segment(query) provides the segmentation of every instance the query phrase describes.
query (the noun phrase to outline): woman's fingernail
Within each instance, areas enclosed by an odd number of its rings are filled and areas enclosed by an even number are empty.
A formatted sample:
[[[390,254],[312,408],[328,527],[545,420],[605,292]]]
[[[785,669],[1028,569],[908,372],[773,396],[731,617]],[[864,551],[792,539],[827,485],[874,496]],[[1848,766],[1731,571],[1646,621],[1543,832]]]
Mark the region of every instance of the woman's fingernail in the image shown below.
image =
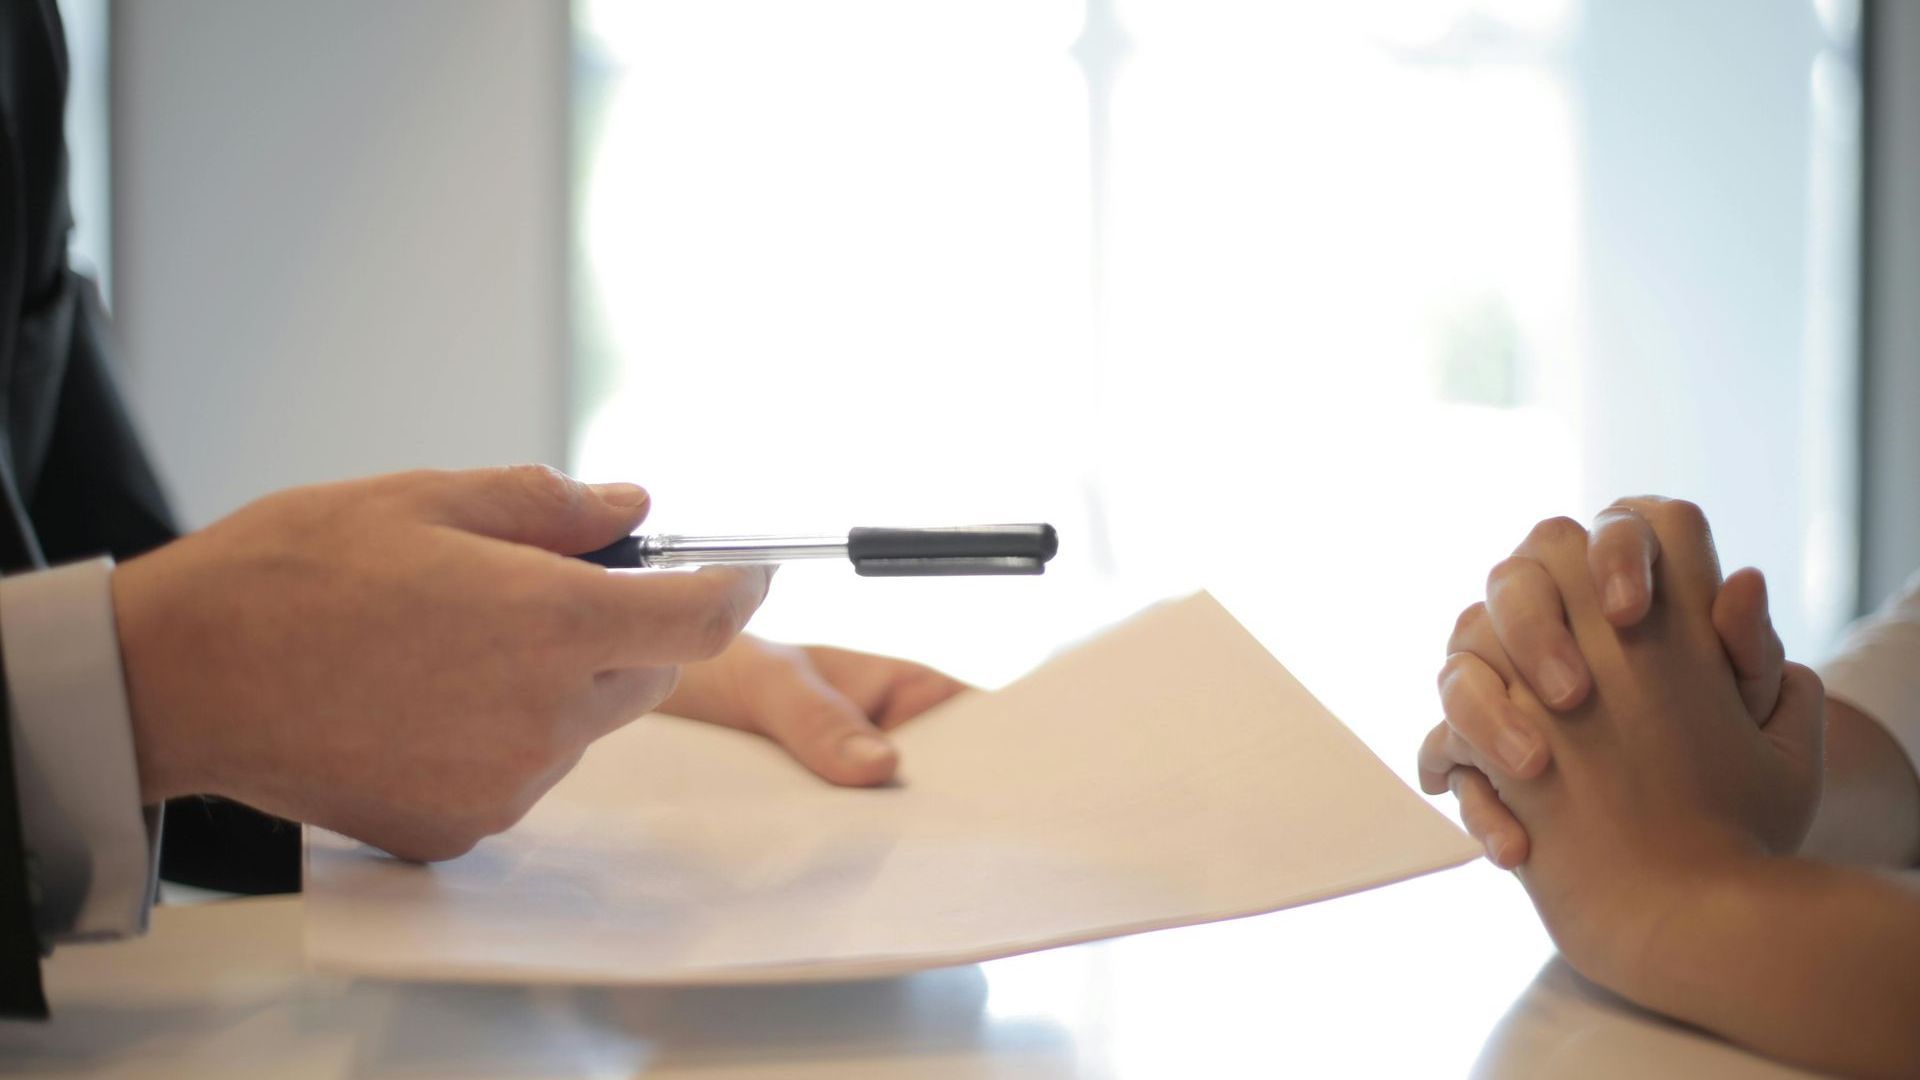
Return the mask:
[[[838,753],[843,763],[854,768],[867,768],[892,760],[896,754],[890,744],[876,735],[865,733],[857,733],[846,738],[840,744]]]
[[[1484,839],[1483,844],[1488,860],[1497,866],[1505,869],[1505,864],[1502,858],[1505,846],[1500,837],[1496,835],[1489,835]]]
[[[1624,573],[1617,573],[1610,578],[1605,587],[1603,601],[1604,609],[1608,615],[1617,615],[1626,612],[1632,608],[1636,599],[1634,586],[1630,576]]]
[[[645,504],[649,498],[647,491],[638,485],[630,483],[608,483],[592,485],[592,489],[601,500],[611,506],[633,508]]]
[[[1496,737],[1496,744],[1501,757],[1511,772],[1518,775],[1524,772],[1535,754],[1536,748],[1532,739],[1515,727],[1501,728]]]
[[[1538,674],[1540,681],[1539,690],[1550,703],[1560,703],[1569,700],[1575,691],[1578,682],[1573,670],[1565,661],[1555,657],[1549,657],[1540,664]]]

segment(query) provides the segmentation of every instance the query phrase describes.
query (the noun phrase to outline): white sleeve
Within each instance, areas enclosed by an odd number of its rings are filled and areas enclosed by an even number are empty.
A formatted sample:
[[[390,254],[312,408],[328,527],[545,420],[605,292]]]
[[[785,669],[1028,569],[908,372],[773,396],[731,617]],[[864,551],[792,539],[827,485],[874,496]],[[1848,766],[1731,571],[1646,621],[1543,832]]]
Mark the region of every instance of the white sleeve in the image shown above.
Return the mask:
[[[1916,772],[1920,774],[1920,573],[1915,574],[1879,611],[1855,624],[1846,634],[1838,654],[1819,669],[1828,697],[1849,704],[1885,727],[1905,752]]]
[[[35,924],[43,942],[118,938],[145,932],[155,890],[160,815],[141,806],[135,748],[109,584],[112,560],[102,559],[0,578],[0,647],[12,709],[14,762]]]

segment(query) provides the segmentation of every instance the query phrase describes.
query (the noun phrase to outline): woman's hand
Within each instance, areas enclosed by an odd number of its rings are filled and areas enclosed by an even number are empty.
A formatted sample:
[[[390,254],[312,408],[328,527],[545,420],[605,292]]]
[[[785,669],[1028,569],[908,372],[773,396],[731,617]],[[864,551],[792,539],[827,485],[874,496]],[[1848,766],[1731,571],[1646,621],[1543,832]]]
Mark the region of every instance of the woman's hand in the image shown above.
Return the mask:
[[[1565,518],[1542,525],[1515,554],[1550,579],[1564,606],[1566,625],[1592,678],[1584,703],[1556,717],[1524,681],[1503,651],[1488,660],[1468,652],[1449,658],[1449,683],[1474,683],[1505,721],[1540,734],[1551,767],[1520,778],[1483,759],[1473,763],[1532,836],[1534,851],[1519,873],[1550,931],[1575,967],[1603,984],[1630,993],[1663,935],[1677,932],[1667,918],[1704,883],[1797,848],[1813,816],[1821,781],[1823,694],[1818,678],[1801,665],[1784,664],[1774,706],[1763,724],[1756,725],[1714,619],[1721,579],[1705,520],[1690,504],[1668,503],[1647,520],[1660,545],[1653,602],[1627,630],[1613,625],[1587,567],[1587,531]]]
[[[679,687],[660,707],[661,711],[762,734],[780,744],[800,763],[829,782],[852,786],[877,785],[892,779],[899,762],[896,750],[883,734],[967,689],[966,685],[933,669],[909,661],[820,646],[794,647],[743,636],[717,658],[683,667]]]
[[[1524,547],[1489,573],[1486,601],[1465,609],[1448,644],[1449,663],[1441,673],[1441,690],[1446,719],[1428,734],[1419,753],[1422,788],[1432,795],[1451,789],[1460,801],[1463,824],[1485,846],[1489,860],[1508,870],[1527,861],[1531,839],[1496,794],[1490,775],[1521,779],[1537,776],[1551,764],[1548,748],[1532,724],[1503,705],[1505,687],[1484,676],[1484,669],[1451,662],[1459,654],[1474,655],[1499,672],[1505,684],[1528,686],[1536,700],[1558,711],[1572,710],[1587,701],[1593,678],[1570,629],[1561,589]],[[1704,518],[1691,503],[1654,497],[1620,499],[1599,515],[1585,541],[1587,577],[1606,621],[1620,630],[1638,625],[1654,607],[1661,552],[1659,521],[1685,534],[1684,520],[1697,520],[1697,531],[1687,542],[1713,549]],[[1781,691],[1783,650],[1770,621],[1765,582],[1758,570],[1744,569],[1728,577],[1713,597],[1712,623],[1738,676],[1741,697],[1755,725],[1770,717]],[[1537,526],[1529,545],[1548,532],[1579,528],[1561,518]],[[1717,560],[1709,572],[1717,582]]]

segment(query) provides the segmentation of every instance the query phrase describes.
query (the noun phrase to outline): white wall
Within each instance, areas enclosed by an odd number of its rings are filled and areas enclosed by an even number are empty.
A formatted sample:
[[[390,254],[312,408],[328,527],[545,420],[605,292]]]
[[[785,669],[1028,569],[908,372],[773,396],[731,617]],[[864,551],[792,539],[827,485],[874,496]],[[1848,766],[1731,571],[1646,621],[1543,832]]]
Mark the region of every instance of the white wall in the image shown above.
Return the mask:
[[[413,467],[562,459],[566,378],[565,228],[568,6],[519,0],[137,0],[114,11],[115,306],[135,406],[186,524],[200,525],[267,491],[298,483]]]

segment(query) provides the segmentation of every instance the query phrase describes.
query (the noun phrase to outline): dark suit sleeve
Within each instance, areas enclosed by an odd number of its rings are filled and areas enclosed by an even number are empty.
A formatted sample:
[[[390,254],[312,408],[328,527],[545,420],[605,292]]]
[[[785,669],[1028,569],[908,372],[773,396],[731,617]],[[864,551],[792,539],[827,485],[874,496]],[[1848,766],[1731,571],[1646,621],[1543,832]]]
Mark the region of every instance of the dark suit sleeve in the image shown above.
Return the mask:
[[[145,462],[107,372],[103,317],[90,283],[64,272],[34,306],[17,314],[7,389],[8,468],[0,471],[0,493],[6,504],[0,519],[0,565],[15,571],[105,552],[126,558],[171,539],[173,532],[161,492]],[[12,697],[0,672],[0,1014],[42,1018],[48,1013],[39,967],[42,942],[35,930],[33,868],[28,862],[14,755]]]
[[[12,749],[12,717],[3,668],[0,664],[0,1016],[44,1018],[49,1014],[39,967],[40,949],[34,928],[23,835],[19,813]]]
[[[75,306],[63,380],[54,407],[56,418],[31,506],[31,515],[49,564],[107,553],[123,561],[176,538],[176,531],[162,488],[148,460],[113,377],[111,333],[91,282],[72,276]],[[191,796],[168,803],[161,853],[161,874],[165,879],[225,891],[251,893],[293,892],[299,889],[299,832],[297,826],[226,800]]]
[[[110,369],[111,342],[95,288],[89,280],[68,274],[72,311],[64,368],[51,407],[55,416],[28,509],[49,565],[106,553],[123,562],[175,538],[177,533],[161,487],[136,434]]]
[[[22,106],[26,87],[45,75],[45,52],[30,47],[46,13],[22,4],[0,4],[0,398],[8,403],[0,422],[0,520],[0,572],[39,566],[40,551],[25,509],[24,494],[16,481],[12,435],[14,362],[29,300],[29,273],[34,264],[29,201],[42,186],[26,167],[20,147],[45,129],[34,124]],[[34,923],[31,871],[27,861],[14,763],[12,702],[0,660],[0,1016],[44,1018],[48,1012],[39,966],[40,946]]]

